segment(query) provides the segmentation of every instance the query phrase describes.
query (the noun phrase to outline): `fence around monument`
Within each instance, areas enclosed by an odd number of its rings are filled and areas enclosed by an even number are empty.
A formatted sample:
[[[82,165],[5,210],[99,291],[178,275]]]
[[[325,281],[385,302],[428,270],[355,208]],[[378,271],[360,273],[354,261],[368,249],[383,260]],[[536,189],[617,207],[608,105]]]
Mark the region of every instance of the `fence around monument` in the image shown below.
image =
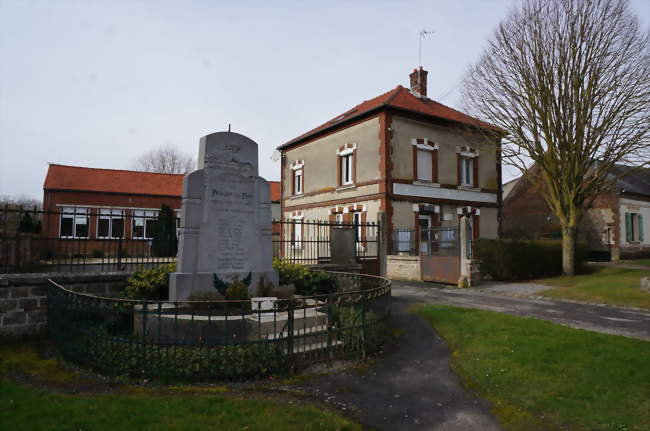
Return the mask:
[[[52,211],[6,206],[0,208],[0,273],[23,272],[91,272],[132,271],[141,268],[148,268],[176,261],[177,238],[165,239],[156,234],[158,219],[156,211],[110,210],[99,208],[71,208]],[[331,263],[330,236],[332,229],[350,229],[354,231],[354,250],[364,272],[378,274],[380,242],[380,226],[376,223],[340,223],[324,221],[273,220],[273,257],[309,265]]]
[[[54,282],[48,288],[48,333],[66,359],[106,375],[115,376],[149,377],[191,380],[256,378],[289,372],[312,363],[364,357],[381,346],[387,333],[391,310],[391,281],[381,277],[358,274],[331,272],[339,282],[337,293],[273,301],[272,307],[259,310],[253,301],[135,301],[100,297],[74,292]]]

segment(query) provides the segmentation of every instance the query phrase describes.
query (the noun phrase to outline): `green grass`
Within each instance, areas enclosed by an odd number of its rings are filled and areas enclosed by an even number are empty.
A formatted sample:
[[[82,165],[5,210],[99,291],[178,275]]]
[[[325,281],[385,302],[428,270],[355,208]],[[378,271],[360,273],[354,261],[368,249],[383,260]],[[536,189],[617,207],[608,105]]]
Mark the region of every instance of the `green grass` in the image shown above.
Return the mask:
[[[452,367],[469,385],[491,401],[496,414],[505,430],[553,430],[557,429],[637,431],[650,429],[650,342],[574,329],[543,321],[487,311],[465,309],[445,306],[423,306],[418,311],[448,342],[452,351]]]
[[[641,265],[650,267],[650,259],[635,259],[633,260],[621,260],[620,263],[627,264]]]
[[[61,361],[40,359],[32,346],[18,343],[5,343],[0,350],[0,428],[14,431],[29,430],[98,430],[198,430],[202,431],[215,430],[359,430],[363,428],[336,414],[318,409],[312,406],[300,406],[262,400],[240,399],[222,395],[229,390],[225,387],[207,388],[188,386],[163,387],[156,389],[139,388],[126,385],[120,386],[120,394],[91,394],[69,395],[51,392],[11,381],[6,375],[8,370],[13,369],[30,375],[34,381],[45,382],[62,388],[73,387],[78,376],[72,371],[63,369]],[[166,390],[172,394],[160,394]]]
[[[542,291],[540,295],[587,302],[593,302],[650,309],[650,294],[640,290],[640,277],[650,276],[650,271],[626,269],[611,267],[595,267],[591,273],[569,277],[564,276],[539,280],[538,283],[557,288]]]

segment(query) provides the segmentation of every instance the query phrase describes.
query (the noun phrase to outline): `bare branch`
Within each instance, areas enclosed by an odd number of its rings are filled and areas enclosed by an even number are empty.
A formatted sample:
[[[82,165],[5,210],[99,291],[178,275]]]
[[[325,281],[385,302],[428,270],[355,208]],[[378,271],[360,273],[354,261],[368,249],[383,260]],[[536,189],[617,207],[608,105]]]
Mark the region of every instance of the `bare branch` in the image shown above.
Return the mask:
[[[181,174],[187,174],[196,169],[196,161],[190,156],[183,153],[178,149],[171,147],[164,147],[158,149],[152,150],[144,154],[137,159],[133,166],[135,170],[160,173]]]

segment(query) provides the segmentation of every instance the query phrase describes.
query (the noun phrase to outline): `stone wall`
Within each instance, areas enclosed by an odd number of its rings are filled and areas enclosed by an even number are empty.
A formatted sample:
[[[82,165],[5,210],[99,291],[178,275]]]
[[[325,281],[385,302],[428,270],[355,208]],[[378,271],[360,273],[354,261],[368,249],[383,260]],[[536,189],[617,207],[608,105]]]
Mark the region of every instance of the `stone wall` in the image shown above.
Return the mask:
[[[390,279],[401,280],[421,281],[422,279],[421,273],[420,258],[419,256],[406,256],[390,255],[386,257],[387,261],[386,277]]]
[[[76,274],[54,274],[37,273],[33,274],[0,274],[0,336],[16,336],[41,333],[45,332],[47,309],[47,290],[50,278],[67,288],[76,292],[85,293],[101,296],[116,296],[124,287],[127,279],[132,273],[98,273]]]

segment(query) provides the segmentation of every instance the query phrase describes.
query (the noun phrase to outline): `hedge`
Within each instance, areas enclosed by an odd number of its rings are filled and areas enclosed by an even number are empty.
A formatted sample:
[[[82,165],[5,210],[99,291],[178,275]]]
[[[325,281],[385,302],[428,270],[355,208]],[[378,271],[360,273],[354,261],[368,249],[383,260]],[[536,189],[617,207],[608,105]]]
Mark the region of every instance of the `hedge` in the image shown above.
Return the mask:
[[[476,255],[481,261],[481,273],[489,275],[495,280],[504,281],[527,280],[545,277],[557,276],[562,274],[562,246],[561,241],[547,240],[528,241],[520,240],[502,240],[482,239],[477,241],[476,248]],[[580,272],[584,267],[588,252],[585,244],[577,243],[575,258],[576,272]]]

